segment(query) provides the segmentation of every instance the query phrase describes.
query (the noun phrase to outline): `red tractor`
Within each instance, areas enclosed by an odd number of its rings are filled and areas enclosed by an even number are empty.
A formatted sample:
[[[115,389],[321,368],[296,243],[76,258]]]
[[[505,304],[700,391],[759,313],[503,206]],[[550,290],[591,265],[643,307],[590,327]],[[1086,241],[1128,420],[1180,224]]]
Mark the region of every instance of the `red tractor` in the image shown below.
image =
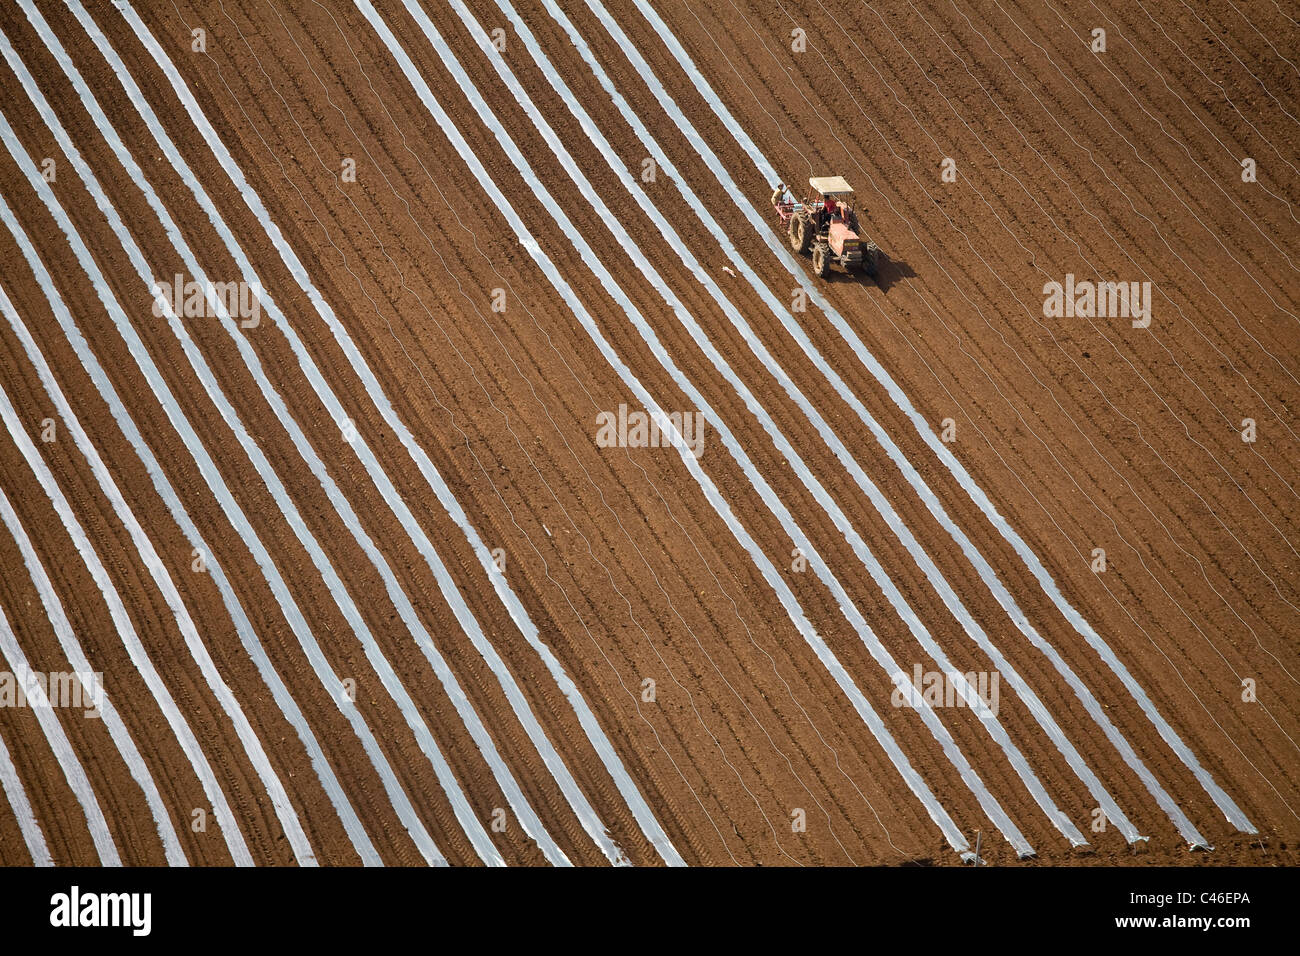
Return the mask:
[[[826,276],[832,264],[838,265],[850,272],[861,271],[872,277],[876,276],[881,251],[874,242],[861,238],[858,217],[853,205],[853,190],[842,176],[810,178],[809,183],[816,197],[797,201],[784,183],[775,186],[771,200],[782,225],[786,227],[791,248],[801,254],[812,253],[814,272],[820,277]]]

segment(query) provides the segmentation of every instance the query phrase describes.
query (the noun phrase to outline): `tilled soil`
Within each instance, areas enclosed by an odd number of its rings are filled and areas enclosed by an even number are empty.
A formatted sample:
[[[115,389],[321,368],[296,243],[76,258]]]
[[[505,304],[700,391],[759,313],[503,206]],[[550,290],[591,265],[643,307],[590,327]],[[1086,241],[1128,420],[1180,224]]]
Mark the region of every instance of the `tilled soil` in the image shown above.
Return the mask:
[[[814,304],[795,314],[812,346],[879,422],[1022,609],[1025,619],[1094,694],[1151,778],[1127,762],[824,373],[806,355],[719,246],[720,232],[777,298],[795,299],[796,283],[741,211],[752,202],[779,243],[770,188],[633,0],[607,8],[745,195],[732,197],[586,3],[558,3],[704,208],[684,200],[665,169],[646,182],[646,151],[542,0],[512,5],[639,186],[889,502],[882,513],[635,201],[495,5],[475,9],[482,28],[504,30],[504,60],[659,278],[640,269],[602,211],[593,208],[448,2],[421,5],[533,170],[523,176],[400,4],[379,11],[469,146],[622,361],[666,411],[698,411],[628,316],[626,302],[733,436],[904,672],[937,668],[914,633],[923,627],[963,672],[995,670],[896,534],[897,521],[915,536],[961,603],[1045,706],[1144,840],[1130,845],[1003,676],[997,719],[1046,793],[1090,844],[1075,849],[1043,810],[1003,747],[969,708],[936,707],[958,750],[1044,863],[1294,863],[1298,703],[1295,507],[1298,480],[1291,404],[1297,392],[1295,26],[1281,6],[682,1],[654,4],[700,73],[778,172],[798,187],[809,175],[843,174],[856,187],[863,226],[887,257],[876,281],[837,272],[816,283],[1256,832],[1240,832],[828,318]],[[342,3],[140,4],[140,13],[583,697],[649,809],[687,864],[951,864],[960,861],[728,525],[728,511],[774,567],[897,744],[969,841],[997,864],[1018,861],[951,758],[912,708],[893,706],[891,679],[719,435],[708,427],[699,463],[723,511],[671,447],[603,448],[595,441],[599,413],[640,407],[360,12]],[[185,318],[183,327],[293,503],[288,515],[198,378],[102,212],[13,72],[5,72],[5,118],[37,164],[52,156],[58,176],[50,184],[109,288],[97,290],[11,151],[0,160],[0,188],[309,725],[383,863],[423,860],[384,783],[386,772],[406,794],[421,825],[452,864],[482,862],[405,711],[368,658],[352,606],[414,705],[469,803],[507,864],[545,864],[363,541],[372,541],[553,841],[572,863],[605,863],[427,562],[368,473],[356,436],[372,450],[616,845],[637,865],[663,863],[595,745],[422,472],[130,25],[111,7],[90,9],[351,420],[341,430],[282,331],[265,315],[243,335],[279,397],[267,396],[216,318]],[[11,323],[0,324],[0,382],[129,609],[134,629],[197,738],[257,864],[293,864],[282,820],[294,815],[322,863],[361,860],[307,749],[246,651],[212,575],[194,570],[194,550],[72,348],[9,231],[0,234],[3,287],[162,561],[150,569],[65,425],[46,443],[42,423],[59,415]],[[11,439],[0,452],[0,478],[78,637],[138,745],[191,863],[233,860],[201,781],[123,645],[100,589],[28,462]],[[60,3],[37,4],[205,270],[216,282],[242,277],[200,203],[167,159],[91,38]],[[0,24],[158,277],[187,270],[138,184],[119,163],[57,61],[18,8]],[[30,708],[0,707],[0,730],[57,863],[98,859],[81,805]],[[111,294],[124,311],[300,609],[332,672],[355,687],[355,704],[339,702],[315,669],[254,551],[219,503],[100,296]],[[126,863],[165,858],[143,794],[102,723],[56,708]],[[37,672],[69,667],[15,539],[0,535],[0,600],[29,664]],[[1153,319],[1045,317],[1044,283],[1080,278],[1151,282]],[[188,646],[156,574],[174,581],[202,640],[269,758],[292,806],[278,814],[254,760]],[[277,407],[281,399],[365,533],[359,538],[312,472]],[[1193,853],[1151,791],[1162,787],[1214,850]],[[752,406],[666,303],[675,297],[751,395]],[[28,851],[11,813],[0,813],[0,863],[28,862]],[[911,626],[868,573],[877,560],[915,618]],[[353,706],[378,740],[379,767],[356,734],[345,708]],[[574,243],[580,234],[619,288],[610,289]],[[344,591],[335,591],[309,553],[318,543]],[[837,509],[869,549],[866,560],[831,516]],[[788,459],[763,420],[768,416],[808,469]],[[1257,182],[1243,182],[1241,159],[1254,158]],[[1106,51],[1093,53],[1093,27],[1106,30]]]

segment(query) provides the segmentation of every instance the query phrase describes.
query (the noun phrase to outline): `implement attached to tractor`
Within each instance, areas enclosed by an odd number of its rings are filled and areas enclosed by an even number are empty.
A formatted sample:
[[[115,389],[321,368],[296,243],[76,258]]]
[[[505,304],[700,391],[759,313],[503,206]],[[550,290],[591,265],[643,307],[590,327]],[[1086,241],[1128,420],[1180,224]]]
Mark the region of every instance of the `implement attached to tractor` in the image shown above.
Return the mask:
[[[801,254],[812,253],[814,272],[820,277],[826,276],[832,264],[838,265],[850,272],[861,271],[872,277],[876,276],[880,250],[874,242],[861,238],[858,217],[853,205],[853,190],[842,176],[810,178],[809,183],[816,197],[797,201],[784,183],[777,184],[770,199],[782,225],[786,227],[791,248]]]

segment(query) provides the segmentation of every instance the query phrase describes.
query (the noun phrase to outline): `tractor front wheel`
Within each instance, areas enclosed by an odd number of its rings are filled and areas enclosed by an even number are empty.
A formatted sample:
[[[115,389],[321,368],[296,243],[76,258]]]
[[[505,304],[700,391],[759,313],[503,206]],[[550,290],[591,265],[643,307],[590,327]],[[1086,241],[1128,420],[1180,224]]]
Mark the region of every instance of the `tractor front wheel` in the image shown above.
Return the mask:
[[[813,250],[813,270],[818,277],[824,277],[828,274],[830,265],[829,256],[829,249],[827,245],[819,242]]]
[[[811,238],[810,223],[806,218],[798,214],[792,214],[789,223],[788,231],[790,247],[797,253],[804,254],[808,251]]]

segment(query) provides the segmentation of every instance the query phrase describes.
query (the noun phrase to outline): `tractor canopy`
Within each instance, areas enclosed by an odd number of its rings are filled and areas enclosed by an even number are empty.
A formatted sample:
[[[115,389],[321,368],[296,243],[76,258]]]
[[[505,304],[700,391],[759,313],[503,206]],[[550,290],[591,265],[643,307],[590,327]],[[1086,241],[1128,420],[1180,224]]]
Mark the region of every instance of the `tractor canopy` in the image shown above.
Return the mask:
[[[810,186],[819,194],[826,197],[838,198],[853,195],[853,189],[842,176],[830,176],[826,177],[812,177],[809,181]]]

